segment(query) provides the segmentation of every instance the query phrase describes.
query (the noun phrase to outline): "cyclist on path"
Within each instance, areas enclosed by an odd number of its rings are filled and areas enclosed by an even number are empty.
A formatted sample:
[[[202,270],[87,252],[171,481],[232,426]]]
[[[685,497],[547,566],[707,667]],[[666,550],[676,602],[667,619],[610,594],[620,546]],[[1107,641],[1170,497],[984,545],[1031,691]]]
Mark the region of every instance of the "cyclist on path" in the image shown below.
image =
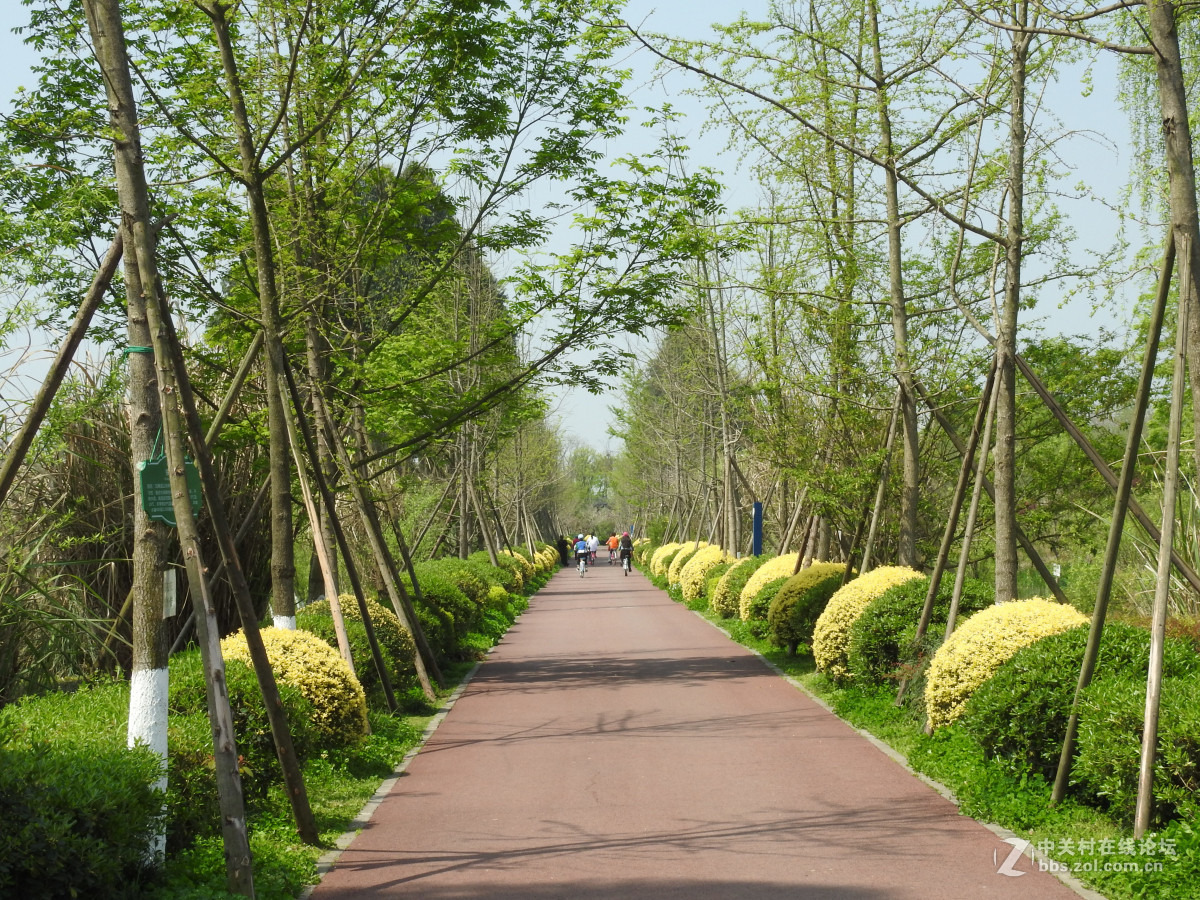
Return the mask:
[[[574,545],[574,556],[578,564],[581,561],[585,571],[588,564],[590,553],[588,543],[583,534],[579,534]]]

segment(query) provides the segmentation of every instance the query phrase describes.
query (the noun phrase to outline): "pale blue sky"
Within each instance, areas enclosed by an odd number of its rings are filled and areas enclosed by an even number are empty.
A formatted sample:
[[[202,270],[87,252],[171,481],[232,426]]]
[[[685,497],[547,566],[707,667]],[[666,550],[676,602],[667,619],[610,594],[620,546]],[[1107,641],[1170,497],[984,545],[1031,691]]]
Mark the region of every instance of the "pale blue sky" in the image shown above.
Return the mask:
[[[1082,69],[1070,70],[1067,78],[1047,90],[1046,103],[1062,121],[1067,131],[1079,131],[1061,145],[1060,154],[1075,173],[1067,182],[1085,181],[1114,204],[1128,178],[1128,129],[1123,112],[1115,105],[1115,64],[1102,56],[1093,70],[1094,90],[1085,98],[1077,79]],[[738,170],[736,160],[722,150],[723,139],[716,134],[702,135],[703,109],[699,102],[682,94],[689,77],[675,73],[663,83],[649,83],[635,99],[642,106],[669,100],[688,115],[678,128],[695,151],[696,165],[709,165],[724,173],[729,190],[728,207],[753,204],[757,188]],[[676,33],[695,38],[707,36],[710,22],[732,20],[740,7],[756,15],[767,8],[766,0],[750,0],[741,4],[706,0],[634,0],[629,5],[629,19],[642,22],[648,30]],[[25,20],[28,11],[14,0],[5,0],[0,6],[0,57],[6,61],[0,71],[0,107],[4,107],[18,85],[30,83],[29,67],[36,57],[11,30]],[[565,392],[559,411],[566,434],[602,450],[610,443],[605,435],[611,420],[607,407],[616,396],[595,398],[576,392]],[[1059,206],[1080,235],[1079,247],[1107,245],[1116,226],[1116,216],[1099,202],[1063,200]],[[1078,299],[1062,309],[1053,309],[1053,303],[1044,303],[1036,312],[1049,318],[1049,330],[1073,333],[1096,330],[1088,302]],[[637,152],[647,139],[635,132],[627,146],[615,143],[609,149],[614,154]],[[652,62],[635,58],[633,64],[645,79]],[[1120,314],[1109,314],[1103,324],[1120,325]]]

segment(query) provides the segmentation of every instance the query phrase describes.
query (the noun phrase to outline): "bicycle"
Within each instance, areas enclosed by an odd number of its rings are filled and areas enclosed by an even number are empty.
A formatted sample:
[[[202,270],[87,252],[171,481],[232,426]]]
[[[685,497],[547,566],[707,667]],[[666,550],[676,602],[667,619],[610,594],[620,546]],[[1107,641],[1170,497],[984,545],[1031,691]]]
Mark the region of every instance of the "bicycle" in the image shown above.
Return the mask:
[[[627,577],[631,570],[631,557],[628,555],[624,555],[622,558],[622,566],[625,577],[626,575]]]
[[[581,578],[585,576],[587,571],[588,565],[587,557],[582,555],[578,557],[578,570]]]

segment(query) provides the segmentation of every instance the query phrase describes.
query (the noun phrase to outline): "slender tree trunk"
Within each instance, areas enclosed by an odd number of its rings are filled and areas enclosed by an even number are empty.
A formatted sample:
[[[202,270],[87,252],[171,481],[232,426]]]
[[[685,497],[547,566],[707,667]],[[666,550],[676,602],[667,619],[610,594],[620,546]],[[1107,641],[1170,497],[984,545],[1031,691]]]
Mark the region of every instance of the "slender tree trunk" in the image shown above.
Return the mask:
[[[1190,271],[1190,307],[1188,313],[1188,377],[1193,397],[1200,397],[1200,310],[1196,307],[1200,297],[1200,228],[1197,206],[1197,188],[1186,91],[1176,19],[1176,4],[1167,0],[1147,0],[1149,31],[1155,59],[1168,178],[1170,220],[1177,248],[1189,247],[1190,254],[1186,268],[1181,262],[1180,271]],[[1193,433],[1200,436],[1200,403],[1192,403]],[[1194,453],[1200,470],[1200,441],[1195,441]]]
[[[880,152],[885,160],[884,175],[887,217],[889,272],[889,292],[894,344],[894,373],[900,385],[900,419],[902,423],[903,469],[897,559],[900,565],[915,566],[919,491],[919,428],[908,347],[906,302],[902,268],[903,252],[895,153],[893,148],[888,89],[884,72],[876,0],[870,0],[868,14],[872,44],[875,89],[881,141]]]
[[[133,495],[132,667],[127,738],[130,747],[142,742],[161,758],[164,768],[159,787],[167,789],[168,670],[169,650],[164,605],[165,579],[170,579],[173,587],[176,571],[168,568],[168,552],[171,541],[168,525],[150,520],[143,506],[141,491],[135,488]],[[145,308],[145,293],[135,253],[129,253],[125,261],[128,347],[137,349],[128,356],[128,381],[126,398],[135,486],[140,484],[138,463],[152,459],[163,429],[153,355],[143,351],[152,344]],[[165,854],[165,830],[156,835],[152,856],[161,862]],[[132,236],[126,234],[126,242],[132,246]]]
[[[266,381],[268,416],[269,465],[272,479],[271,510],[271,532],[272,612],[277,626],[295,628],[294,559],[290,459],[280,382],[286,363],[281,337],[283,331],[270,222],[258,152],[245,102],[227,16],[230,6],[217,2],[201,2],[200,7],[212,22],[220,54],[241,164],[240,180],[247,194],[249,216],[253,240],[262,325],[267,352]]]
[[[995,553],[995,593],[998,601],[1017,598],[1017,548],[1015,458],[1016,440],[1016,339],[1021,290],[1024,221],[1023,211],[1026,129],[1025,116],[1026,68],[1032,34],[1014,34],[1012,50],[1008,185],[1008,212],[1006,232],[1004,292],[996,343],[997,363],[996,443],[994,459],[996,544]],[[1021,0],[1014,7],[1016,27],[1028,25],[1028,1]]]
[[[231,710],[224,689],[224,667],[200,555],[200,543],[186,485],[182,431],[161,331],[155,327],[159,318],[153,302],[145,303],[146,331],[153,344],[163,422],[163,444],[168,458],[175,513],[195,603],[201,612],[197,619],[201,634],[209,713],[214,739],[214,760],[226,857],[227,884],[232,892],[252,897],[255,891]],[[147,292],[157,292],[159,283],[150,218],[149,195],[143,167],[137,112],[118,0],[85,0],[84,7],[96,59],[103,75],[109,107],[109,122],[114,138],[114,165],[124,233],[130,241],[130,251]]]

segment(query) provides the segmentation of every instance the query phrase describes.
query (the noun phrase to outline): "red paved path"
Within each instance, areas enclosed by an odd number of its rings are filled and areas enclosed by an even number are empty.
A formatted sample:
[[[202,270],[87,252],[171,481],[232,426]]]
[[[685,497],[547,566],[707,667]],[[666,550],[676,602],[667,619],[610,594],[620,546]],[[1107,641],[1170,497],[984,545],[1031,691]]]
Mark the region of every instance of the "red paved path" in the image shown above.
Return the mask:
[[[628,577],[602,563],[582,581],[572,568],[555,576],[487,661],[422,751],[313,895],[317,900],[358,897],[469,898],[712,898],[870,900],[877,898],[1072,898],[1077,896],[1049,875],[1032,871],[1020,877],[999,876],[996,863],[1012,849],[733,642],[634,573]]]

